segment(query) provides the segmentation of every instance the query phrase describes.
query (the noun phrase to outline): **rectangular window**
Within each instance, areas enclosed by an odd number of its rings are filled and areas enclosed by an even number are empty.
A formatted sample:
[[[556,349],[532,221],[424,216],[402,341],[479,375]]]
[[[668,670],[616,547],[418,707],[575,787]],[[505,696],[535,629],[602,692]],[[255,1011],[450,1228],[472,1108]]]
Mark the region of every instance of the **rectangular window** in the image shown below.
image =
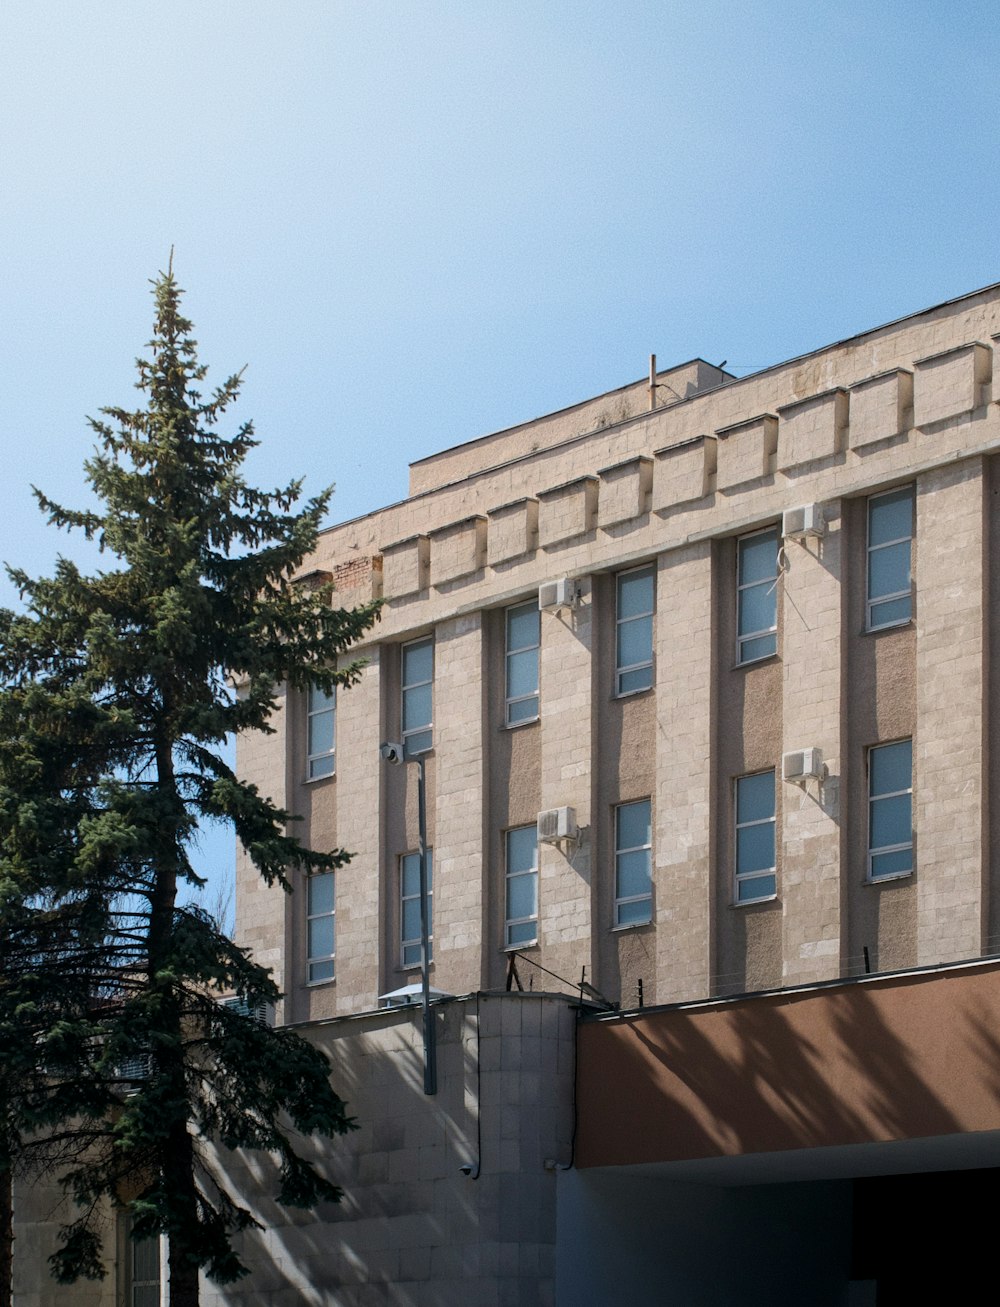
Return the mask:
[[[776,892],[775,823],[775,774],[773,770],[736,779],[735,789],[736,822],[735,827],[735,902],[746,903],[774,897]]]
[[[653,685],[653,624],[655,576],[652,566],[620,574],[617,578],[616,665],[616,695],[620,696],[648,689]]]
[[[161,1299],[161,1238],[156,1235],[136,1240],[131,1235],[132,1222],[130,1218],[125,1221],[125,1238],[127,1242],[126,1260],[128,1285],[127,1298],[128,1307],[159,1307]]]
[[[403,968],[421,964],[421,942],[419,853],[411,853],[403,856],[400,861],[400,911],[401,933],[401,960]],[[428,963],[432,960],[433,952],[432,939],[433,917],[433,852],[428,848],[425,852],[427,879],[428,950]]]
[[[539,672],[540,618],[537,600],[506,610],[506,702],[505,719],[507,726],[537,719],[539,702],[538,690]]]
[[[914,489],[912,485],[868,499],[867,585],[867,629],[872,630],[903,624],[910,620],[912,615],[911,553],[914,518]]]
[[[334,979],[335,940],[335,917],[334,872],[326,872],[308,876],[307,881],[307,978],[310,983]]]
[[[618,806],[615,811],[615,896],[614,919],[616,927],[649,923],[652,918],[651,829],[651,802],[647,799]]]
[[[537,941],[538,895],[537,827],[530,825],[506,831],[506,892],[505,948],[513,948],[533,943]]]
[[[430,750],[433,742],[432,729],[434,651],[433,639],[427,638],[404,645],[402,649],[402,702],[401,707],[403,744],[406,755],[411,756]]]
[[[308,691],[307,720],[307,775],[310,780],[332,775],[335,768],[335,692],[329,695],[313,684]]]
[[[778,539],[777,530],[773,528],[740,538],[737,543],[737,664],[746,664],[775,654],[777,650],[777,573]]]
[[[869,751],[869,806],[868,875],[871,880],[907,875],[913,871],[912,826],[912,741],[907,739],[895,743],[872,747]]]

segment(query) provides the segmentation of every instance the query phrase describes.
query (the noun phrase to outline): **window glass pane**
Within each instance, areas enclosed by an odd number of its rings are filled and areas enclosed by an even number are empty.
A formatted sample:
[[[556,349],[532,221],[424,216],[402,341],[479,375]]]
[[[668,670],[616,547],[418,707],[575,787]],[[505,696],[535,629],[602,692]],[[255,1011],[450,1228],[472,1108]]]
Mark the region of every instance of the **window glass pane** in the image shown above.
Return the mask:
[[[910,843],[912,836],[911,797],[908,793],[890,798],[874,799],[871,805],[870,848],[875,849]]]
[[[876,599],[884,595],[893,594],[908,590],[911,584],[910,571],[910,543],[908,540],[874,550],[869,553],[869,598]]]
[[[507,945],[512,946],[533,943],[537,936],[537,922],[530,921],[507,925]]]
[[[647,666],[620,673],[618,677],[618,694],[623,695],[651,688],[653,681],[652,666]]]
[[[539,645],[539,611],[536,603],[508,610],[507,617],[507,649],[511,651]]]
[[[402,860],[401,884],[403,897],[419,894],[419,855],[411,854],[405,856]]]
[[[159,1275],[159,1239],[155,1237],[149,1237],[132,1242],[133,1264],[133,1281],[158,1281]]]
[[[420,910],[419,891],[415,896],[404,901],[402,911],[402,939],[407,940],[419,940],[420,934]]]
[[[776,591],[773,580],[766,585],[754,586],[740,592],[739,621],[739,634],[743,635],[769,630],[776,625]]]
[[[308,771],[309,779],[316,779],[334,774],[335,762],[333,752],[310,759]]]
[[[774,897],[776,893],[776,875],[769,875],[756,877],[738,882],[737,889],[737,902],[749,902],[764,898]]]
[[[617,665],[622,668],[651,661],[652,656],[652,617],[643,617],[619,624],[618,629],[618,642]]]
[[[510,654],[507,658],[507,698],[516,698],[537,693],[538,684],[538,652],[536,648],[527,651]]]
[[[760,824],[739,828],[737,832],[737,871],[739,874],[772,868],[775,864],[775,837],[773,821],[767,821]]]
[[[630,852],[619,854],[617,864],[618,874],[617,897],[624,899],[651,894],[650,855],[648,848]]]
[[[872,795],[892,793],[910,789],[912,774],[912,743],[909,739],[892,744],[873,748],[870,752],[870,782]]]
[[[411,757],[432,749],[432,731],[428,729],[423,731],[408,734],[404,742],[406,756]]]
[[[160,1301],[160,1289],[158,1284],[152,1285],[134,1285],[132,1296],[132,1307],[159,1307]]]
[[[315,982],[332,979],[335,973],[334,962],[332,958],[328,958],[323,960],[311,962],[308,969],[308,981]]]
[[[309,755],[316,755],[332,751],[334,746],[334,715],[332,711],[325,711],[318,715],[311,716],[309,720]]]
[[[309,877],[307,882],[308,888],[308,912],[310,916],[332,912],[334,905],[334,878],[333,873],[324,873]]]
[[[433,643],[430,639],[419,643],[403,646],[403,670],[402,681],[404,686],[410,685],[417,682],[430,681],[433,677]]]
[[[617,846],[619,850],[636,848],[651,843],[651,804],[647,800],[630,804],[622,805],[617,809]]]
[[[404,690],[403,701],[403,729],[404,733],[426,725],[431,721],[432,703],[432,686],[428,684]]]
[[[777,559],[777,532],[772,531],[749,537],[739,540],[739,583],[743,585],[767,579],[772,581],[776,575]]]
[[[652,569],[620,575],[618,579],[618,618],[625,619],[651,613],[653,608],[653,574]]]
[[[912,848],[908,847],[887,853],[873,853],[871,857],[871,876],[874,880],[880,877],[909,874],[912,872],[913,861]]]
[[[776,635],[774,633],[742,641],[740,647],[740,663],[746,663],[773,655],[777,652]]]
[[[335,707],[335,694],[326,694],[319,686],[311,685],[309,692],[309,712],[319,712]]]
[[[876,497],[869,500],[869,545],[873,546],[913,536],[913,486],[908,486],[890,494]]]
[[[748,821],[760,820],[775,816],[774,773],[770,771],[740,778],[737,783],[737,822],[742,823]]]
[[[331,915],[313,918],[309,923],[309,935],[308,950],[310,958],[326,957],[334,953],[334,919]]]
[[[508,704],[507,723],[511,725],[535,719],[538,715],[538,699],[536,695]]]
[[[896,599],[876,602],[871,605],[871,611],[870,620],[872,628],[902,623],[910,620],[912,616],[912,597],[908,594]]]
[[[509,877],[507,883],[508,888],[507,903],[507,917],[511,920],[537,916],[537,875],[532,872]]]
[[[647,924],[651,919],[651,901],[647,898],[628,903],[619,903],[617,911],[617,925]]]
[[[536,860],[537,830],[535,826],[528,826],[507,831],[507,872],[525,871],[534,867]]]

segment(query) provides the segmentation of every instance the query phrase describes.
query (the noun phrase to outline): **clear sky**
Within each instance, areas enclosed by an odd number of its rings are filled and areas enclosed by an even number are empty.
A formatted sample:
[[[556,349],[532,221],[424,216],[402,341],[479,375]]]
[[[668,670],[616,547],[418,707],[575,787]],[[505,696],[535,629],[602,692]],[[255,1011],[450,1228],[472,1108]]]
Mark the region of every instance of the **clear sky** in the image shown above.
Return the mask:
[[[356,516],[406,495],[408,461],[644,376],[651,351],[663,367],[698,355],[743,374],[1000,279],[997,90],[1000,8],[993,0],[743,0],[270,0],[4,0],[0,13],[0,436],[4,473],[0,557],[41,575],[77,543],[46,528],[29,495],[32,482],[68,505],[83,502],[81,466],[93,443],[84,415],[134,399],[132,361],[150,334],[149,284],[171,249],[211,380],[248,365],[240,417],[253,417],[261,443],[248,472],[262,484],[305,475],[307,490],[337,483],[332,521]],[[206,840],[206,867],[228,859],[224,842]],[[15,602],[9,585],[0,581],[0,604]]]

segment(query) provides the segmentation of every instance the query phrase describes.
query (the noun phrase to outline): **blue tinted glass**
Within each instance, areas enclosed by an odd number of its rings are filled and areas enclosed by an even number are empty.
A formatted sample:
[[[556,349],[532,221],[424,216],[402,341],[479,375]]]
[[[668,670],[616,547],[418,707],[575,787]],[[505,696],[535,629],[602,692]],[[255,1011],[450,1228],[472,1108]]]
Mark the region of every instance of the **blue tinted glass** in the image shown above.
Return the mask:
[[[538,714],[538,699],[535,695],[508,704],[507,718],[508,724],[514,725],[537,718]]]
[[[309,754],[315,755],[332,751],[334,746],[334,715],[332,711],[328,711],[309,718]]]
[[[507,946],[514,946],[533,943],[537,935],[537,924],[533,921],[507,925]]]
[[[890,798],[873,800],[871,807],[870,848],[876,849],[911,843],[912,836],[911,795],[905,794]]]
[[[760,876],[739,882],[737,886],[737,902],[750,902],[758,899],[773,897],[776,893],[776,876],[772,875]]]
[[[740,662],[745,663],[771,656],[776,653],[776,634],[772,633],[752,639],[742,641],[740,647]]]
[[[309,765],[309,778],[314,779],[332,775],[334,772],[334,757],[333,752],[310,759]]]
[[[330,979],[334,978],[334,962],[332,958],[327,960],[312,962],[309,965],[309,980],[313,982]]]
[[[624,925],[645,924],[651,920],[652,905],[650,899],[644,899],[618,905],[617,914],[617,925]]]
[[[333,911],[334,903],[334,878],[333,873],[325,873],[312,876],[307,880],[308,890],[308,914],[312,916]]]
[[[536,693],[538,686],[538,652],[536,648],[527,651],[510,654],[507,658],[507,698],[513,698]]]
[[[617,890],[617,898],[629,898],[649,894],[651,889],[650,859],[649,850],[638,850],[633,852],[619,854],[617,862],[618,877]]]
[[[898,593],[909,589],[911,584],[910,569],[911,556],[909,540],[907,540],[869,552],[868,578],[869,598],[875,599],[883,595]]]
[[[402,681],[404,686],[419,682],[432,680],[433,675],[433,642],[429,640],[403,647],[403,668]]]
[[[403,731],[407,732],[415,728],[426,725],[431,721],[432,707],[432,685],[424,685],[406,690],[403,697]]]
[[[507,882],[507,917],[511,920],[537,916],[537,875],[533,873],[511,876]]]
[[[617,694],[622,695],[648,689],[652,686],[652,666],[647,666],[620,673],[618,677],[618,683]]]
[[[652,657],[652,639],[653,633],[651,616],[631,620],[618,626],[617,666],[626,667],[650,661]]]
[[[536,603],[508,610],[507,617],[507,650],[511,651],[539,645],[539,611]]]
[[[774,822],[768,821],[757,825],[742,827],[737,831],[737,872],[740,874],[773,868],[775,864],[775,847]]]
[[[420,933],[420,909],[419,896],[413,898],[409,898],[404,901],[402,907],[402,937],[407,940],[419,939]]]
[[[776,625],[776,592],[773,581],[769,583],[755,586],[740,592],[738,635],[745,635],[762,631],[768,631]]]
[[[404,742],[406,756],[411,757],[432,749],[432,733],[430,729],[409,734]]]
[[[884,626],[899,624],[909,621],[912,616],[912,597],[908,594],[897,599],[881,601],[871,605],[870,614],[870,625],[872,629]]]
[[[741,778],[737,781],[737,823],[772,818],[775,812],[774,776],[773,771],[769,771]]]
[[[537,831],[535,826],[528,826],[507,831],[507,872],[525,871],[534,867],[536,860]]]
[[[895,743],[874,748],[870,752],[870,792],[872,796],[897,792],[910,789],[912,774],[912,741],[904,740]]]
[[[912,849],[908,847],[888,853],[873,853],[871,859],[871,876],[873,880],[881,877],[907,874],[912,872]]]
[[[651,613],[653,608],[653,573],[651,569],[618,576],[618,618],[623,619]]]
[[[651,815],[650,802],[646,800],[620,806],[617,811],[617,849],[631,849],[651,844]]]
[[[873,546],[913,536],[913,487],[910,486],[883,496],[869,500],[869,545]]]
[[[776,577],[777,561],[777,533],[772,531],[739,540],[739,584],[743,585],[764,580],[772,580]]]
[[[334,951],[334,918],[330,916],[322,916],[309,921],[308,940],[308,946],[309,956],[314,958],[332,955]]]

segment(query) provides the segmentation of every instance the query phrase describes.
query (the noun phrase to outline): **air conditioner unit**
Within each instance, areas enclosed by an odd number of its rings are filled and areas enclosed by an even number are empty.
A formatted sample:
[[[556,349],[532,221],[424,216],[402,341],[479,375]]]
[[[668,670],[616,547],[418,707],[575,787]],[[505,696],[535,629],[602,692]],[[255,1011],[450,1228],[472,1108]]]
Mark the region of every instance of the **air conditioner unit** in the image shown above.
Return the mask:
[[[275,1011],[274,1004],[266,1000],[262,1000],[251,1008],[246,1000],[237,996],[220,1000],[220,1005],[236,1014],[256,1021],[262,1025],[273,1027],[275,1023]]]
[[[784,538],[801,539],[808,537],[819,538],[825,534],[825,522],[822,505],[814,503],[797,508],[786,510],[782,518],[782,534]]]
[[[537,838],[540,843],[556,844],[563,840],[577,840],[579,832],[576,820],[575,808],[569,807],[560,807],[538,813],[537,820]]]
[[[544,583],[540,586],[538,602],[540,610],[551,611],[564,607],[571,607],[575,604],[578,597],[578,590],[577,583],[569,578],[562,578],[557,580]]]
[[[809,748],[785,753],[782,758],[782,777],[784,781],[797,784],[803,784],[810,779],[823,780],[825,769],[820,748]]]

